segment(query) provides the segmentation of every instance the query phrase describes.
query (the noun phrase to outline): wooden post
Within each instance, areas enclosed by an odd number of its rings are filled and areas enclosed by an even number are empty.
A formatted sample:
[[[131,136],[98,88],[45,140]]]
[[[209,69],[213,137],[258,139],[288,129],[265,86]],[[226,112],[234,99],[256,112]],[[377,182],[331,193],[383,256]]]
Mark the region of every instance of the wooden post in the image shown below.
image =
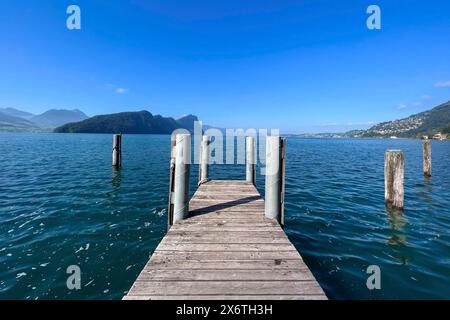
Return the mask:
[[[284,223],[284,179],[285,163],[284,165],[285,158],[284,156],[285,140],[277,136],[268,136],[266,142],[266,158],[265,207],[265,216],[272,219],[275,219],[283,225]]]
[[[431,159],[431,141],[427,139],[423,141],[423,167],[424,175],[428,177],[431,177],[432,160]]]
[[[209,167],[209,148],[210,140],[209,136],[203,136],[202,139],[200,147],[200,155],[199,174],[199,178],[198,185],[200,185],[208,181]]]
[[[255,137],[246,137],[246,181],[251,183],[256,186],[256,141]]]
[[[112,165],[116,168],[120,168],[122,163],[122,150],[121,146],[122,136],[121,134],[115,134],[113,137],[113,142],[112,161]]]
[[[174,206],[173,211],[173,224],[188,217],[189,209],[189,182],[190,174],[191,152],[191,134],[178,134],[176,137],[175,156],[174,185],[173,202]]]
[[[403,209],[404,205],[404,156],[402,151],[398,150],[388,150],[385,154],[385,200],[387,205],[393,208],[398,209]]]

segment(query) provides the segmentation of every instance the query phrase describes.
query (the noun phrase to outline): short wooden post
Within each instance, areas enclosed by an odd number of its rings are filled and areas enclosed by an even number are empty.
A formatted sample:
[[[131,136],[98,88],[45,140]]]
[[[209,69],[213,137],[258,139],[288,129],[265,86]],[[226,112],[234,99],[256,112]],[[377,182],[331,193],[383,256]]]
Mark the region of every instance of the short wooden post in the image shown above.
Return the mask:
[[[427,139],[423,141],[423,167],[424,175],[428,177],[431,177],[432,162],[431,157],[431,141]]]
[[[200,147],[200,155],[199,174],[199,178],[198,185],[200,185],[208,181],[209,169],[209,151],[210,137],[208,136],[203,136],[202,139]]]
[[[285,159],[284,155],[285,145],[285,140],[277,136],[268,136],[266,142],[266,169],[265,176],[266,174],[265,186],[265,216],[272,219],[276,219],[282,225],[284,225],[284,177],[285,165],[284,163]]]
[[[256,186],[256,141],[255,137],[246,137],[246,181],[251,183]]]
[[[398,150],[388,150],[385,154],[385,200],[387,205],[393,208],[398,209],[403,209],[404,205],[404,156],[402,151]]]
[[[190,174],[191,152],[191,134],[179,134],[176,136],[175,157],[174,184],[173,202],[174,206],[173,211],[173,224],[188,217],[189,209],[189,180]]]
[[[120,168],[122,163],[122,150],[121,146],[122,136],[121,134],[115,134],[113,137],[113,142],[112,161],[112,165],[116,168]]]

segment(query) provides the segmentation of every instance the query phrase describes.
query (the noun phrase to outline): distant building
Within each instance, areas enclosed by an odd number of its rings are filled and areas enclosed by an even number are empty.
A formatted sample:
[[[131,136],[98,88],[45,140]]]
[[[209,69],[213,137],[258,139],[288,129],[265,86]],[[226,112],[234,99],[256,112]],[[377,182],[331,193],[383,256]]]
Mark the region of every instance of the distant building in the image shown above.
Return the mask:
[[[439,140],[443,140],[447,138],[447,134],[439,133],[438,133],[434,135],[433,138],[434,139]]]

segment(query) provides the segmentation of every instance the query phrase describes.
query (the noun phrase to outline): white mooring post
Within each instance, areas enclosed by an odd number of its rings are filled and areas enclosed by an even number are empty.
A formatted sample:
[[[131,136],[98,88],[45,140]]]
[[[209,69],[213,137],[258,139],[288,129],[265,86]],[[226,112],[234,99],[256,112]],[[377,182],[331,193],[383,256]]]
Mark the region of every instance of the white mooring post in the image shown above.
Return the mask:
[[[265,188],[265,216],[272,219],[276,219],[284,227],[284,200],[285,152],[285,140],[277,136],[267,136],[266,145],[266,173]]]
[[[190,174],[191,152],[191,134],[176,134],[175,159],[174,182],[174,191],[172,196],[173,202],[173,224],[188,217],[189,209],[189,182]]]
[[[431,153],[431,141],[427,139],[423,141],[423,167],[424,175],[427,177],[431,177],[432,166]]]
[[[113,141],[112,160],[112,165],[116,168],[120,168],[122,163],[122,146],[121,148],[122,135],[120,134],[115,134],[113,137]]]
[[[169,187],[168,208],[168,231],[173,224],[173,214],[174,210],[173,199],[174,188],[175,176],[175,157],[176,147],[175,149],[176,143],[176,137],[177,136],[173,135],[171,136],[170,155],[169,177]]]
[[[246,181],[251,183],[256,186],[256,141],[255,137],[249,137],[246,137]]]
[[[200,147],[200,155],[199,174],[199,178],[198,185],[202,185],[201,184],[206,182],[210,179],[208,178],[209,170],[209,153],[210,137],[208,136],[203,136],[202,139]]]
[[[404,205],[404,156],[402,151],[398,150],[388,150],[385,154],[385,163],[384,167],[385,181],[385,201],[388,206],[397,209],[403,209]]]

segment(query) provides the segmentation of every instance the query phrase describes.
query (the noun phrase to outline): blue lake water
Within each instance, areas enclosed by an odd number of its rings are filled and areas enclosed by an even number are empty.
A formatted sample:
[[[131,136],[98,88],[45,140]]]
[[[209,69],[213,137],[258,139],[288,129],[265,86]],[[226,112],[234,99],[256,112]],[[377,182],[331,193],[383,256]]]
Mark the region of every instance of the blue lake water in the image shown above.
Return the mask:
[[[116,173],[111,167],[111,135],[65,134],[0,134],[0,299],[120,299],[130,287],[165,233],[167,225],[166,217],[170,136],[124,135],[123,140],[123,169]],[[302,139],[287,138],[286,231],[330,299],[450,299],[450,142],[433,141],[433,177],[427,180],[422,173],[422,142],[414,140]],[[387,213],[384,203],[384,151],[396,148],[405,152],[405,209],[403,215]],[[212,165],[209,176],[215,179],[244,179],[246,169],[241,165]],[[82,290],[68,291],[66,268],[71,265],[78,265],[82,273]],[[366,269],[369,265],[379,265],[381,272],[381,290],[368,290]],[[193,166],[191,174],[191,194],[195,191],[197,166]],[[264,195],[264,177],[258,171],[257,187]]]

